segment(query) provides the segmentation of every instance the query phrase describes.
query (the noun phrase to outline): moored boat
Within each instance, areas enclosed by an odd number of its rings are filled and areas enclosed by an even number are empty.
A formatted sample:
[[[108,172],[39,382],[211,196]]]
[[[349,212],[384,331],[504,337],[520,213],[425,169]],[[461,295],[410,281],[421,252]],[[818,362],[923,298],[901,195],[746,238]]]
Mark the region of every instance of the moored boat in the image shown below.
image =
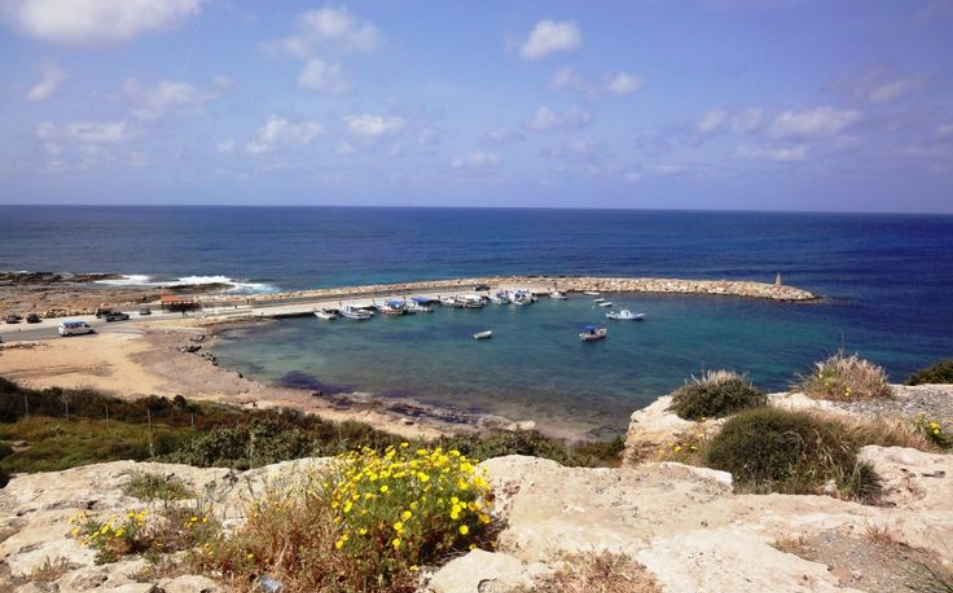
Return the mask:
[[[599,327],[595,325],[585,325],[583,330],[579,335],[581,341],[586,342],[601,340],[606,338],[608,332],[607,328]]]
[[[633,313],[628,309],[623,309],[617,312],[610,312],[606,313],[606,318],[616,320],[623,320],[640,321],[644,319],[646,313],[639,313],[637,314]]]
[[[614,304],[610,301],[599,302],[598,305],[600,307],[606,308],[610,307],[613,307]]]
[[[329,321],[336,320],[338,316],[336,311],[332,309],[321,309],[323,310],[313,312],[315,316],[320,319]]]
[[[567,296],[563,293],[559,291],[555,290],[549,294],[550,298],[556,300],[566,300]]]
[[[480,332],[473,334],[473,338],[477,340],[482,340],[492,338],[493,333],[491,329],[486,331]]]
[[[584,291],[585,296],[586,295],[595,296],[599,296],[601,293],[598,291]]]
[[[347,319],[362,321],[368,320],[374,315],[366,310],[356,308],[350,305],[347,305],[340,309],[340,314]]]
[[[433,312],[434,308],[421,303],[417,299],[412,299],[407,301],[405,306],[405,310],[410,313],[429,313]]]

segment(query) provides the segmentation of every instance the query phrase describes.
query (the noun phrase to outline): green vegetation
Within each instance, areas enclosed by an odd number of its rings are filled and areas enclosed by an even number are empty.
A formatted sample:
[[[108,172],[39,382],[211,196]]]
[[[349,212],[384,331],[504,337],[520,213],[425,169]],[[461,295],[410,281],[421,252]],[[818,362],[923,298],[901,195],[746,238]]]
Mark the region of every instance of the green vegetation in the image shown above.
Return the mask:
[[[883,368],[855,355],[847,356],[840,352],[823,361],[816,363],[813,373],[801,377],[800,386],[804,393],[810,398],[843,401],[851,401],[877,399],[886,399],[892,397],[892,391],[886,373]]]
[[[168,477],[153,473],[135,473],[123,489],[124,494],[145,501],[170,501],[183,500],[195,498],[195,494],[179,479],[174,477]]]
[[[793,494],[818,493],[832,480],[842,496],[865,500],[877,495],[879,482],[871,467],[856,460],[860,445],[843,425],[808,414],[765,407],[742,412],[727,421],[720,432],[706,444],[704,454],[705,464],[713,468],[732,472],[737,488],[757,492],[777,492]]]
[[[767,397],[743,376],[731,371],[719,370],[706,372],[701,378],[694,378],[672,394],[672,402],[671,409],[681,418],[688,420],[702,420],[706,418],[720,418],[743,410],[762,406],[767,403]]]
[[[294,410],[249,410],[218,404],[190,401],[180,396],[170,399],[159,397],[128,400],[105,396],[89,390],[27,389],[0,378],[0,471],[15,472],[57,471],[86,464],[122,460],[151,460],[182,463],[200,467],[226,467],[246,469],[302,457],[329,456],[365,448],[382,451],[400,441],[397,437],[359,422],[332,422]],[[621,438],[600,442],[585,442],[572,445],[528,431],[438,439],[436,445],[460,450],[465,455],[484,459],[495,456],[518,454],[545,457],[569,466],[618,465],[625,442]],[[15,452],[6,442],[21,442],[25,445]]]
[[[936,384],[953,384],[953,359],[938,362],[925,369],[915,372],[906,382],[907,385]]]
[[[199,569],[217,574],[244,590],[265,574],[283,583],[286,593],[361,592],[408,593],[417,589],[416,574],[424,566],[439,565],[454,555],[476,547],[489,546],[493,533],[493,522],[489,513],[489,485],[476,467],[477,462],[454,450],[412,448],[407,442],[380,452],[369,450],[342,455],[329,470],[311,473],[271,492],[249,505],[247,522],[227,536],[221,537],[193,558]]]

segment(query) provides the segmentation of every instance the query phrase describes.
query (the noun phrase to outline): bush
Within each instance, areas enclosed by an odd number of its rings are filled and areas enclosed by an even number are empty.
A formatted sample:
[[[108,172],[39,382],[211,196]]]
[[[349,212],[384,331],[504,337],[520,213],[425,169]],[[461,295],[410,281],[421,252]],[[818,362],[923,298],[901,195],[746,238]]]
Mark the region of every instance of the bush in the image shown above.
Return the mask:
[[[458,450],[464,455],[481,459],[488,459],[511,455],[522,455],[549,459],[568,467],[605,466],[619,465],[626,444],[622,437],[616,437],[607,441],[584,441],[570,445],[562,440],[545,436],[536,431],[516,431],[501,431],[483,435],[457,435],[437,439],[434,444],[443,448]]]
[[[0,489],[5,488],[9,483],[11,479],[10,475],[7,471],[0,467]]]
[[[130,480],[123,488],[123,494],[145,501],[159,500],[164,502],[194,498],[195,494],[180,480],[174,477],[168,477],[153,473],[135,473]]]
[[[721,370],[707,372],[700,378],[693,378],[684,386],[673,393],[671,409],[681,418],[688,420],[701,420],[707,418],[720,418],[747,409],[766,405],[767,401],[766,395],[757,389],[743,376],[730,371]]]
[[[925,438],[938,449],[945,450],[953,448],[953,420],[947,421],[945,427],[942,421],[935,420],[928,417],[925,413],[921,413],[914,421],[914,425],[917,432]]]
[[[953,384],[953,359],[938,362],[927,368],[914,373],[906,382],[907,385],[936,384]]]
[[[892,391],[886,374],[883,368],[855,355],[846,356],[842,353],[838,353],[821,362],[816,363],[812,374],[801,377],[801,387],[806,396],[817,399],[848,401],[892,398]]]
[[[0,441],[0,460],[1,460],[13,454],[14,451],[11,445],[5,442]]]
[[[379,453],[369,449],[341,456],[333,469],[305,477],[304,481],[276,490],[250,506],[247,523],[197,558],[201,567],[221,575],[237,584],[247,584],[265,573],[284,584],[286,593],[309,592],[409,592],[416,589],[416,573],[421,566],[437,564],[451,556],[484,543],[491,533],[492,521],[488,512],[489,485],[475,467],[476,462],[453,450],[412,448],[407,442]]]
[[[738,489],[760,492],[778,492],[794,494],[817,493],[832,479],[843,495],[863,499],[872,497],[878,491],[878,480],[870,467],[857,461],[858,445],[837,422],[822,420],[805,412],[793,412],[766,407],[741,413],[726,422],[719,433],[707,445],[704,457],[707,466],[732,473]]]

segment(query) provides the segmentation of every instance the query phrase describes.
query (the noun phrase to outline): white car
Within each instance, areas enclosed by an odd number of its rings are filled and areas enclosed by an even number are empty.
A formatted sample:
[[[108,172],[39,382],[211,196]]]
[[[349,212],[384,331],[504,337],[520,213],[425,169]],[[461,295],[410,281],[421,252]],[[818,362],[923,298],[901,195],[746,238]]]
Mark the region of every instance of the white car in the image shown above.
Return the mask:
[[[65,320],[58,325],[58,332],[60,336],[64,337],[94,333],[94,329],[84,321],[78,320]]]

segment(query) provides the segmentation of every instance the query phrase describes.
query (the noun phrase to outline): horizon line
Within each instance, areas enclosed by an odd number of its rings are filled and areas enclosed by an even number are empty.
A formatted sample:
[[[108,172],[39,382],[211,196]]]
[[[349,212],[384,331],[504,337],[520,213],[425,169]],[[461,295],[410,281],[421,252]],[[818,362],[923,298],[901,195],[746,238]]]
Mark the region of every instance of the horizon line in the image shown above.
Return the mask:
[[[132,204],[97,203],[85,204],[64,203],[30,204],[10,203],[12,204],[0,204],[0,208],[48,208],[59,207],[82,208],[198,208],[315,209],[324,208],[357,209],[481,210],[576,211],[673,212],[696,213],[739,213],[772,214],[886,215],[931,216],[953,216],[953,212],[925,211],[864,210],[754,209],[728,208],[639,208],[586,206],[582,207],[564,206],[467,206],[425,205],[387,205],[373,204],[351,205],[329,204],[219,204],[215,203],[197,204],[160,204],[154,203]]]

